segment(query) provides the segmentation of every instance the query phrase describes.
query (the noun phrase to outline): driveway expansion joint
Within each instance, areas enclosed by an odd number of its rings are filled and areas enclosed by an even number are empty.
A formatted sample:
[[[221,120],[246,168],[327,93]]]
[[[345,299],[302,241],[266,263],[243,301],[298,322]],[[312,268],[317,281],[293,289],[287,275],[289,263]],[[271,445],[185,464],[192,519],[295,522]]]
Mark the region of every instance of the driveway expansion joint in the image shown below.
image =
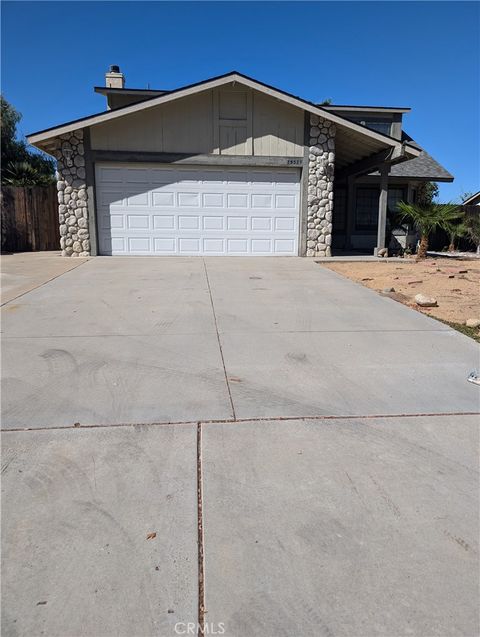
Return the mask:
[[[0,430],[2,433],[17,432],[44,431],[60,430],[69,431],[73,429],[78,430],[110,428],[129,427],[157,427],[177,425],[192,426],[215,424],[237,424],[253,422],[266,422],[307,421],[319,421],[326,420],[330,421],[343,420],[367,420],[405,418],[418,418],[433,417],[480,416],[480,412],[465,411],[467,412],[409,413],[381,414],[333,415],[297,416],[281,416],[215,419],[187,421],[170,421],[148,422],[90,424],[54,425],[50,426],[20,427],[4,428]]]
[[[88,262],[88,258],[69,269],[54,276],[29,290],[25,291],[13,298],[0,304],[0,307],[3,307],[32,292],[61,277],[75,270],[79,267],[86,264]]]
[[[202,423],[198,421],[197,426],[197,510],[198,548],[198,620],[199,634],[204,636],[205,606],[205,583],[204,579],[205,575],[204,537],[203,510],[203,478],[202,455]]]

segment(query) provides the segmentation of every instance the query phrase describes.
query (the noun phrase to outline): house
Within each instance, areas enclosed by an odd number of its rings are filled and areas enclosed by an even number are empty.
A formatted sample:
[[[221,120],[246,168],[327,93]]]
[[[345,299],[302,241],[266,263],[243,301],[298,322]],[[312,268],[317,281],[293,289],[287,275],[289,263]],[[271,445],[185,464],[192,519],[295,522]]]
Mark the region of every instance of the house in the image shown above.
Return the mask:
[[[480,206],[480,191],[474,194],[473,194],[464,200],[463,203],[464,206]]]
[[[106,86],[94,88],[107,99],[108,110],[31,134],[27,141],[57,158],[59,215],[62,254],[66,256],[111,255],[286,255],[326,256],[344,250],[378,251],[390,242],[389,213],[399,200],[414,201],[419,188],[426,181],[453,181],[453,177],[404,132],[402,120],[409,108],[314,104],[235,71],[174,90],[126,89],[125,79],[118,66],[112,66],[106,76]],[[404,231],[397,231],[399,244],[409,241]]]

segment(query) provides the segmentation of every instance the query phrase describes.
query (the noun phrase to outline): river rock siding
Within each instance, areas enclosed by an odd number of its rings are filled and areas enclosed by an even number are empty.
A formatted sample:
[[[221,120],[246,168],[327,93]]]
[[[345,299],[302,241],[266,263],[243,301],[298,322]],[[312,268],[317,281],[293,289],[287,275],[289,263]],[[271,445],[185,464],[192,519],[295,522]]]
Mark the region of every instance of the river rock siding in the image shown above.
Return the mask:
[[[335,151],[335,125],[311,113],[310,120],[308,193],[307,200],[307,256],[331,256],[332,228],[333,202],[333,190]]]
[[[86,176],[83,137],[83,130],[79,129],[59,137],[55,156],[57,160],[57,182],[60,231],[60,246],[62,250],[62,256],[84,257],[90,255],[90,241],[88,225],[87,191],[86,186]]]

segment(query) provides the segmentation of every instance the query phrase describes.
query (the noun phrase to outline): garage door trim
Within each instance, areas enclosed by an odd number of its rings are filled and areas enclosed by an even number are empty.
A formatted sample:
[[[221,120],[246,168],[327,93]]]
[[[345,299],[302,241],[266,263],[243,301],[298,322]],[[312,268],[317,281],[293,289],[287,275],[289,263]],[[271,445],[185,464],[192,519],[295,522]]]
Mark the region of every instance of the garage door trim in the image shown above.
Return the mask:
[[[291,256],[299,254],[301,224],[300,220],[301,188],[300,170],[296,168],[276,167],[208,165],[181,165],[152,163],[99,162],[95,165],[97,224],[99,254],[128,255],[186,255]]]

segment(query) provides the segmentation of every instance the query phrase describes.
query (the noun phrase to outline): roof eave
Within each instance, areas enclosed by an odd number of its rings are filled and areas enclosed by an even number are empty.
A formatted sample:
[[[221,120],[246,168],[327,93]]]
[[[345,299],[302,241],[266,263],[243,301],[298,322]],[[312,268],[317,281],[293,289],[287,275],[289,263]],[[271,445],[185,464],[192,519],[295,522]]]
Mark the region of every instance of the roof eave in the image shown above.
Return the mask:
[[[150,95],[154,97],[158,95],[162,95],[169,92],[168,90],[156,89],[149,89],[127,88],[120,88],[110,87],[94,86],[94,92],[105,95],[110,94],[141,94]]]
[[[409,107],[393,107],[373,106],[351,105],[339,105],[330,104],[326,105],[323,105],[323,109],[335,111],[335,110],[350,111],[364,111],[394,113],[404,113],[411,112],[412,109]]]
[[[254,89],[308,111],[341,126],[356,131],[369,138],[382,142],[391,147],[398,148],[403,143],[392,137],[377,132],[330,112],[324,108],[236,72],[224,75],[174,90],[166,94],[152,97],[137,103],[121,107],[68,122],[64,124],[33,133],[27,136],[27,141],[33,145],[76,129],[79,123],[83,122],[85,126],[89,126],[169,102],[205,90],[218,87],[231,82],[238,82]],[[405,148],[412,157],[418,156],[418,150],[405,144]]]
[[[475,193],[463,201],[463,205],[476,205],[480,204],[480,191],[476,193]]]

